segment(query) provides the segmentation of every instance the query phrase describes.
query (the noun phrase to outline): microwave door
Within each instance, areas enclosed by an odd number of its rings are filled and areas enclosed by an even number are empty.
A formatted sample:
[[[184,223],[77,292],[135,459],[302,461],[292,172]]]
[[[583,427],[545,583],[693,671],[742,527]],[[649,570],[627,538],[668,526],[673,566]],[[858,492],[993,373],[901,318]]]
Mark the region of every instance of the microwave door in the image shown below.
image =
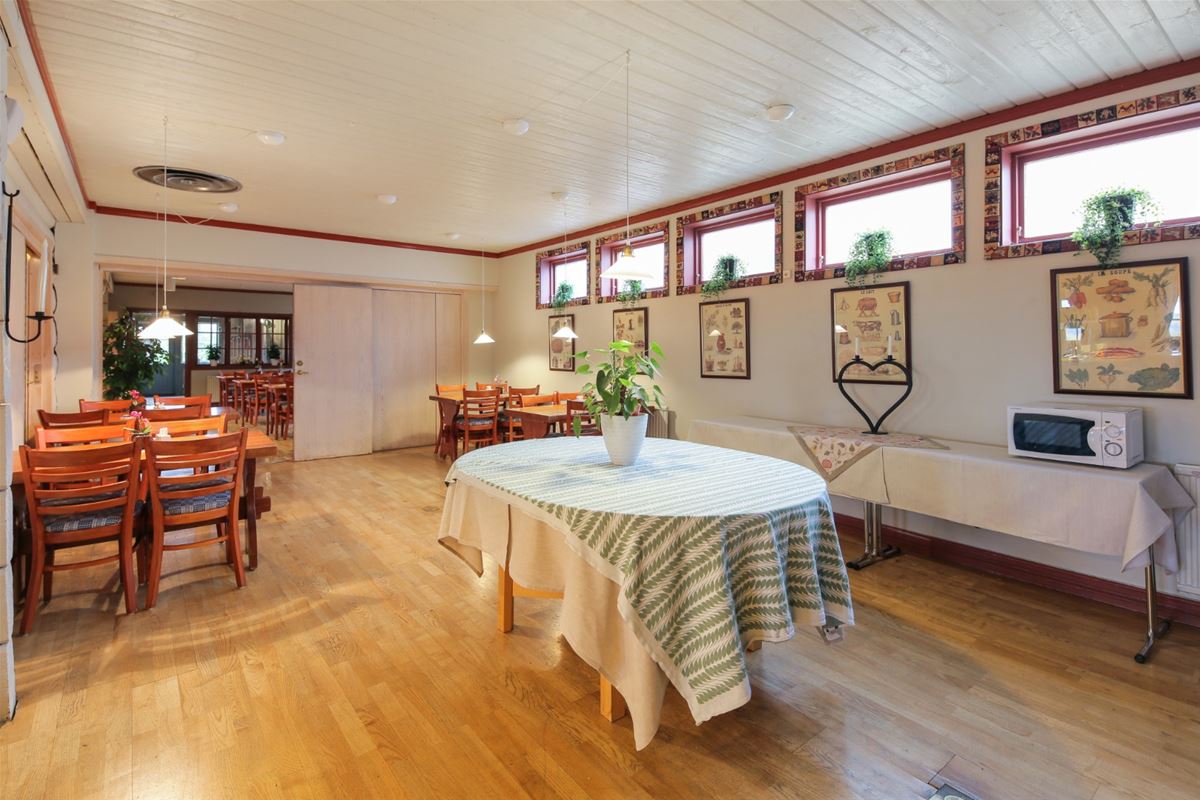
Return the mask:
[[[1013,437],[1016,450],[1022,455],[1078,463],[1099,463],[1101,459],[1100,430],[1095,420],[1074,416],[1021,412],[1013,415]]]

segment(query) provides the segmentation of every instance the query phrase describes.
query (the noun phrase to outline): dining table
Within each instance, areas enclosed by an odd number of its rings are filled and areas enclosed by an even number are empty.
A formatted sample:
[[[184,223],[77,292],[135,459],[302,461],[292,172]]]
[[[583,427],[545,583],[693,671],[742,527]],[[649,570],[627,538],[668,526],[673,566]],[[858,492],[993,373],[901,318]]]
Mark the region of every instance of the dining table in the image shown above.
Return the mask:
[[[825,642],[837,641],[854,621],[849,583],[825,483],[813,470],[766,456],[670,439],[647,439],[636,464],[622,467],[611,465],[601,437],[558,437],[520,441],[477,449],[463,455],[450,467],[438,541],[482,577],[485,553],[497,563],[497,627],[506,632],[514,628],[513,596],[561,597],[560,630],[576,654],[600,674],[601,714],[612,721],[628,710],[638,750],[648,745],[656,734],[668,683],[685,699],[696,724],[744,705],[752,695],[747,657],[763,643],[792,639],[797,626],[811,626]]]
[[[522,437],[526,439],[538,439],[546,437],[555,426],[565,426],[568,416],[565,402],[545,405],[517,408],[509,408],[506,412],[509,417],[520,421]]]

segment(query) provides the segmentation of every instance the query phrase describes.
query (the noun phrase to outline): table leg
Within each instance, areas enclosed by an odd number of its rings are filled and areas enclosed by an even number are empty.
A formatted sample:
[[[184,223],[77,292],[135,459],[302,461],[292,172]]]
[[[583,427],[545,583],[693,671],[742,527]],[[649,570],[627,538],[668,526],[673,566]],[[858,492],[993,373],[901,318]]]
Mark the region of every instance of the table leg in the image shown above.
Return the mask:
[[[252,571],[256,569],[258,564],[257,521],[257,495],[255,487],[256,469],[256,459],[247,457],[245,461],[244,472],[244,486],[246,505],[246,512],[248,560],[248,569]]]
[[[498,627],[501,633],[511,632],[513,628],[513,612],[514,582],[504,567],[498,565]]]
[[[883,544],[882,533],[882,508],[881,504],[868,501],[864,501],[864,527],[865,545],[864,554],[854,561],[847,562],[847,566],[856,570],[860,570],[875,563],[900,555],[900,549],[894,546]]]
[[[600,711],[602,716],[610,722],[614,722],[622,718],[628,712],[624,699],[611,683],[601,674],[599,678],[600,696]]]
[[[1134,657],[1136,663],[1145,663],[1158,640],[1166,635],[1170,627],[1170,620],[1159,621],[1157,613],[1157,597],[1155,555],[1153,545],[1148,550],[1149,562],[1145,568],[1145,575],[1147,632],[1145,644]]]

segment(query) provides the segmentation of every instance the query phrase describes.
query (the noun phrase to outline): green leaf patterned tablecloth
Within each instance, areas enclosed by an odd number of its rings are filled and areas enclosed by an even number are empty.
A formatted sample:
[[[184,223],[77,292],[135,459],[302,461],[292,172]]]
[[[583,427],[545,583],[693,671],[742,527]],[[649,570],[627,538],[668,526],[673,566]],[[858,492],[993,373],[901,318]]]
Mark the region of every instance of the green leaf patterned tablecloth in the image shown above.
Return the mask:
[[[620,468],[610,464],[601,438],[587,437],[532,440],[481,449],[465,454],[451,468],[446,483],[466,482],[502,496],[513,506],[540,517],[567,534],[567,544],[620,587],[619,611],[687,702],[697,723],[746,703],[751,693],[743,646],[757,640],[782,641],[794,635],[794,622],[827,630],[853,623],[849,583],[824,482],[812,471],[791,463],[749,453],[672,440],[648,439],[636,465]]]

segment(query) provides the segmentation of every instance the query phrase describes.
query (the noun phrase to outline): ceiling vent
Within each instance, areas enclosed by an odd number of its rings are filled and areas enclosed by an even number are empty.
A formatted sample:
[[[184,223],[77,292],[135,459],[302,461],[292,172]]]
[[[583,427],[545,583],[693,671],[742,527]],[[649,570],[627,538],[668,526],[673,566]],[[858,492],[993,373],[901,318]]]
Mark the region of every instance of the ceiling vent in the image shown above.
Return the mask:
[[[240,191],[243,185],[235,179],[214,173],[177,167],[164,167],[160,165],[148,165],[138,167],[133,170],[134,176],[159,186],[164,186],[164,173],[166,187],[182,191],[205,193],[228,193]]]

